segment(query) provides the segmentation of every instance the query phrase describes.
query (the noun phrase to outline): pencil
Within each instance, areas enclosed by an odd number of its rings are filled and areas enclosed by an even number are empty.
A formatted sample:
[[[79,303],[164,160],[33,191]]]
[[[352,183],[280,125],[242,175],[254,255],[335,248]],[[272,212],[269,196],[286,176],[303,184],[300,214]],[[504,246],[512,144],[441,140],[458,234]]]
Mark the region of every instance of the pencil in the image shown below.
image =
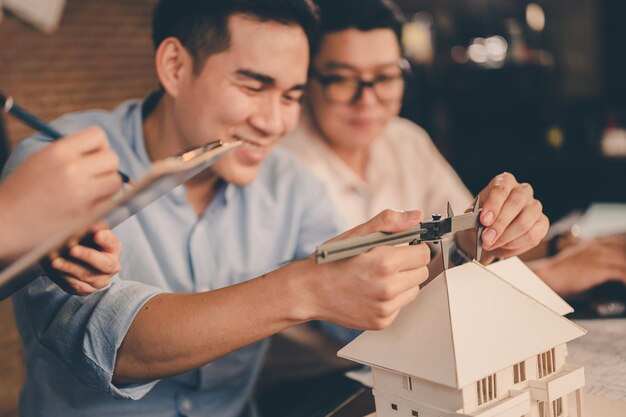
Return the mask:
[[[11,96],[8,97],[0,93],[0,107],[4,109],[5,112],[10,114],[28,126],[50,137],[53,141],[62,138],[63,135],[41,119],[17,105]],[[124,183],[130,183],[130,178],[125,174],[118,170],[118,173]]]

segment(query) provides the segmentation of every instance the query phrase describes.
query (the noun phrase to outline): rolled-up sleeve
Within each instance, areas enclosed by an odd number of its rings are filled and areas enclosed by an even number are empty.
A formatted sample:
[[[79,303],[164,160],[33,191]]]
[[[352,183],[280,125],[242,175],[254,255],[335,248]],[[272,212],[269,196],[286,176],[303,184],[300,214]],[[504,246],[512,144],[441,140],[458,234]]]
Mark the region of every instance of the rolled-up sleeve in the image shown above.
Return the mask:
[[[19,320],[28,320],[29,326],[40,344],[51,352],[71,369],[72,373],[84,384],[99,391],[104,391],[116,397],[128,399],[138,399],[146,395],[158,381],[154,381],[126,386],[116,386],[112,381],[117,351],[125,337],[134,319],[144,305],[153,297],[165,291],[161,289],[137,282],[123,281],[114,276],[110,286],[86,297],[74,296],[65,293],[46,277],[42,276],[18,293],[14,298],[17,312],[25,314]]]
[[[117,276],[113,277],[111,285],[86,297],[72,296],[64,292],[46,276],[41,276],[14,296],[14,302],[17,314],[16,319],[25,327],[32,330],[32,335],[36,341],[62,361],[83,384],[97,390],[107,392],[116,397],[130,399],[138,399],[146,395],[158,381],[126,386],[117,386],[112,383],[117,351],[125,337],[130,326],[141,308],[154,296],[164,292],[160,288],[132,281],[123,281]],[[21,142],[12,153],[2,175],[6,177],[30,155],[49,144],[39,136],[33,136]]]

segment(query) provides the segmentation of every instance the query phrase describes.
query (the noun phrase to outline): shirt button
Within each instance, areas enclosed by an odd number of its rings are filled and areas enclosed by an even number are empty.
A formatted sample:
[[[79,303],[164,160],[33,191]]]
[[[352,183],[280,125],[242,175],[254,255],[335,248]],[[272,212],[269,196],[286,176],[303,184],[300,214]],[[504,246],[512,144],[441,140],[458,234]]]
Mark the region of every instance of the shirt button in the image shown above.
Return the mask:
[[[192,401],[189,399],[185,399],[181,401],[181,406],[184,411],[191,411],[193,406]]]

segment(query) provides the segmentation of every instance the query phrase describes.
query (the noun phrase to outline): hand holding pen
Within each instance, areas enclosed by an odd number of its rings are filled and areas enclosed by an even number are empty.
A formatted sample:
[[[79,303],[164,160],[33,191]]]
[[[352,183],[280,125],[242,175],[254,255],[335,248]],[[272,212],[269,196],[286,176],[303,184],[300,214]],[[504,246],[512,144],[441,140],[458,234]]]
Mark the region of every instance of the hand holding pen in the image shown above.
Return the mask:
[[[28,126],[44,134],[54,141],[55,141],[63,137],[63,135],[51,126],[39,118],[24,109],[15,103],[13,97],[9,96],[8,97],[1,93],[0,94],[0,108],[3,108],[4,112],[8,113]],[[118,173],[124,183],[130,183],[130,178],[125,174],[118,170]]]
[[[60,139],[25,159],[0,185],[0,264],[12,261],[45,240],[72,227],[88,216],[103,202],[112,198],[121,189],[121,179],[117,172],[119,159],[111,149],[104,131],[97,127],[91,127]]]

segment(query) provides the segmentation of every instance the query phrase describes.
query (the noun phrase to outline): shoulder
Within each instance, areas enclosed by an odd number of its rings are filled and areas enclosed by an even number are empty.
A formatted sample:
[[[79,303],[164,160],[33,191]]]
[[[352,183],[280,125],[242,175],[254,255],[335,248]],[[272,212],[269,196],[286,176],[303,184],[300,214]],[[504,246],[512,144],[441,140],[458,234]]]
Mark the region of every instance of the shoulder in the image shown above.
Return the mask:
[[[405,147],[409,145],[415,147],[430,147],[433,145],[431,137],[423,128],[411,121],[400,117],[397,117],[391,121],[385,130],[384,135],[385,140],[394,144],[399,144]]]
[[[282,188],[290,188],[304,186],[316,187],[321,185],[317,179],[303,166],[296,156],[289,151],[278,147],[272,151],[272,152],[264,162],[263,166],[260,172],[259,179],[267,185],[271,184],[275,187]]]
[[[109,140],[114,147],[120,142],[124,136],[123,131],[132,112],[137,110],[141,106],[140,101],[135,100],[123,103],[113,110],[92,110],[69,113],[55,120],[51,123],[52,127],[64,135],[70,135],[85,128],[92,126],[98,126],[104,130]],[[46,136],[39,133],[35,133],[19,142],[11,153],[5,172],[7,173],[13,170],[30,155],[40,150],[51,143],[50,139]]]

